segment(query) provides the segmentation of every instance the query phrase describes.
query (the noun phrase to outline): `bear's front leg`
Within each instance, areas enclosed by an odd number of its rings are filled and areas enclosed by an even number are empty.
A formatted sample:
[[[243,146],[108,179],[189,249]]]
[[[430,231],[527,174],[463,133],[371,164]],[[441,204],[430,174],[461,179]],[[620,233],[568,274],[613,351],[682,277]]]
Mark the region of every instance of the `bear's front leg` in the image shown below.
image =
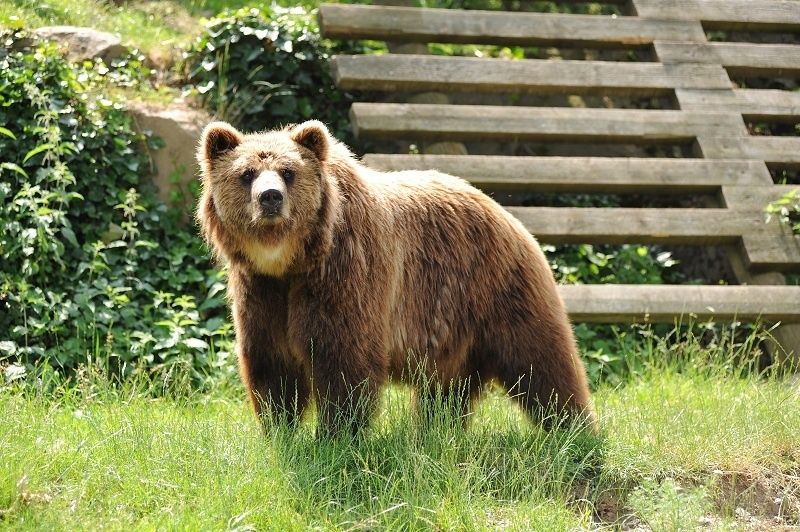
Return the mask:
[[[336,436],[342,434],[354,435],[368,425],[376,406],[378,392],[385,379],[385,370],[374,363],[380,355],[375,346],[364,348],[342,345],[325,349],[315,345],[312,361],[312,367],[315,398],[318,406],[318,435],[324,437]]]
[[[274,354],[268,354],[258,349],[247,350],[240,347],[239,365],[241,375],[247,389],[256,414],[265,424],[270,417],[273,422],[285,421],[289,427],[294,428],[299,421],[310,399],[310,382],[302,368],[274,358]]]
[[[286,282],[275,278],[253,274],[232,268],[229,281],[229,291],[234,302],[233,313],[240,373],[256,413],[265,422],[269,416],[275,421],[284,420],[291,426],[296,425],[309,401],[311,392],[309,367],[300,360],[292,357],[287,340],[288,287]]]
[[[375,409],[378,392],[385,380],[388,371],[382,355],[380,342],[367,338],[360,338],[346,327],[326,333],[319,331],[310,341],[312,368],[312,379],[318,411],[318,437],[329,437],[345,434],[354,435],[367,425]]]

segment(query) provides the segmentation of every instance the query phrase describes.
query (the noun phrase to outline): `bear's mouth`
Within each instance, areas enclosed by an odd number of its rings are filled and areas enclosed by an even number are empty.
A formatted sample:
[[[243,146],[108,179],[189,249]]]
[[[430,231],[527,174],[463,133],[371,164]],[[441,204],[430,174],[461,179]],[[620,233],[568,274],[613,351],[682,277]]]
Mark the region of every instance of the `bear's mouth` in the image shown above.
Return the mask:
[[[292,224],[290,219],[282,212],[278,212],[273,214],[261,214],[254,217],[251,221],[248,232],[252,235],[256,235],[258,239],[264,238],[269,241],[274,241],[282,238],[290,229]]]
[[[279,217],[271,221],[264,220],[256,226],[252,228],[246,239],[252,242],[257,242],[261,245],[270,246],[278,245],[286,239],[291,229],[291,222],[283,217]]]
[[[284,212],[284,210],[280,208],[261,208],[253,217],[251,224],[255,227],[273,227],[281,225],[288,222],[288,218]]]
[[[278,220],[278,219],[283,217],[280,209],[274,208],[263,208],[261,214],[261,218],[269,223],[269,222],[273,222]]]

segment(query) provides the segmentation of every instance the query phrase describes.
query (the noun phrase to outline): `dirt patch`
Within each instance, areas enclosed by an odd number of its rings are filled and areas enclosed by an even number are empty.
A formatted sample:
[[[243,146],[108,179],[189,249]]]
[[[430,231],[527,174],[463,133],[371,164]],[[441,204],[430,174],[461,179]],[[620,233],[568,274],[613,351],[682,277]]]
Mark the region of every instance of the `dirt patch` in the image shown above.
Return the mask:
[[[617,528],[627,531],[640,531],[649,529],[633,511],[632,509],[626,506],[628,491],[612,491],[614,490],[601,493],[595,502],[592,523],[598,529],[610,527]]]
[[[717,470],[705,475],[679,481],[687,490],[702,489],[708,512],[697,520],[696,529],[718,529],[735,524],[737,528],[752,531],[795,531],[800,529],[800,471],[777,472],[767,471],[752,473],[729,472]],[[586,485],[576,489],[576,506],[582,509],[589,505],[592,510],[592,525],[599,529],[610,528],[631,531],[644,531],[651,530],[650,524],[632,508],[630,498],[636,487],[606,490],[597,495],[587,495]],[[680,493],[684,488],[676,487]]]
[[[755,474],[714,471],[717,480],[714,486],[714,503],[722,514],[732,514],[744,524],[757,523],[765,520],[774,525],[800,525],[800,472],[796,471],[785,473],[771,471]]]

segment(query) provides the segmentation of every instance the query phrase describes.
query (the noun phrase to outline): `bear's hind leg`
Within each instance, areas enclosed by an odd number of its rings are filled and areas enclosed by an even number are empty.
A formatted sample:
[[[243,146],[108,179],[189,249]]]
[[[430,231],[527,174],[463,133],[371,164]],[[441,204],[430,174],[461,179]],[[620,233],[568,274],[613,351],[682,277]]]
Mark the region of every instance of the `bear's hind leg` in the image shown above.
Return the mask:
[[[512,353],[507,356],[498,373],[498,378],[509,393],[529,414],[534,420],[540,422],[547,429],[558,425],[564,419],[584,420],[590,427],[594,428],[594,417],[591,410],[589,390],[583,365],[577,355],[568,350],[558,350],[556,346],[543,344],[534,357],[529,353]]]
[[[318,436],[328,438],[345,434],[354,435],[367,426],[376,408],[379,385],[374,378],[367,377],[359,381],[345,381],[341,373],[338,379],[319,378],[315,380],[315,390],[318,413],[318,425],[317,432]]]

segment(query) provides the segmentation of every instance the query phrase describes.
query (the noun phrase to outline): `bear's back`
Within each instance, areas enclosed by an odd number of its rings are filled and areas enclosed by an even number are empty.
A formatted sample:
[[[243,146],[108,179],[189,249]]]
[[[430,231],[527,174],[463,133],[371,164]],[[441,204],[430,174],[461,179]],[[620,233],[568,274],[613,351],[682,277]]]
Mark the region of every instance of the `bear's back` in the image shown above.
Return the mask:
[[[476,332],[487,328],[489,322],[521,293],[536,288],[519,285],[520,279],[545,278],[550,275],[546,261],[534,239],[521,224],[489,197],[459,178],[433,171],[384,173],[368,171],[362,174],[371,199],[379,207],[372,212],[380,221],[382,232],[378,236],[387,255],[388,273],[385,286],[389,311],[387,315],[393,359],[403,361],[408,351],[431,354],[460,351],[479,340],[471,337]]]

